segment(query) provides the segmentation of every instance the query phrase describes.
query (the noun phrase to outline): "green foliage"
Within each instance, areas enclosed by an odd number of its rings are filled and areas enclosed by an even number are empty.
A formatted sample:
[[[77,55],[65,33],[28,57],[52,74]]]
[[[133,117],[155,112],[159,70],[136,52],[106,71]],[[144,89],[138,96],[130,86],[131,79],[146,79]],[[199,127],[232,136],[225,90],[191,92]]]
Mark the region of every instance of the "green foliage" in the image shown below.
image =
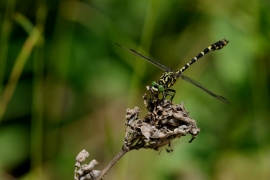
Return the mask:
[[[200,82],[211,90],[227,98],[232,103],[229,107],[186,83],[180,80],[173,87],[176,91],[174,102],[186,102],[186,108],[201,128],[201,132],[196,140],[191,144],[182,139],[174,144],[175,151],[169,155],[163,150],[159,156],[157,152],[134,151],[122,159],[107,175],[107,179],[244,179],[269,179],[268,164],[270,157],[269,129],[270,125],[269,113],[270,105],[270,63],[270,18],[269,13],[270,3],[264,0],[247,2],[234,0],[220,1],[201,0],[197,1],[125,1],[121,0],[69,1],[18,1],[11,0],[1,2],[0,31],[0,169],[0,179],[11,177],[22,179],[69,179],[73,177],[75,157],[83,148],[90,152],[90,157],[100,162],[100,171],[120,149],[124,134],[125,110],[139,105],[145,114],[142,97],[146,91],[145,87],[162,74],[161,70],[114,45],[115,42],[155,58],[172,69],[177,70],[206,47],[214,42],[226,38],[231,42],[220,51],[212,52],[201,59],[184,73]]]

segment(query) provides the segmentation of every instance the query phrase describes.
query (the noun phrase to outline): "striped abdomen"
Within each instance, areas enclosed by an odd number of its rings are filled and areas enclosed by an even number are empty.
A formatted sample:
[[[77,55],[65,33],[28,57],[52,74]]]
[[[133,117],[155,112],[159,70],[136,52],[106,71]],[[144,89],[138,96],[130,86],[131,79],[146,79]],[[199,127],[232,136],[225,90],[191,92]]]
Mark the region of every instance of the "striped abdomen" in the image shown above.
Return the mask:
[[[178,71],[177,72],[177,73],[179,76],[191,65],[203,56],[211,51],[219,50],[221,49],[229,43],[230,42],[225,39],[221,40],[215,43],[208,47],[200,53],[195,57],[188,63],[182,68]]]

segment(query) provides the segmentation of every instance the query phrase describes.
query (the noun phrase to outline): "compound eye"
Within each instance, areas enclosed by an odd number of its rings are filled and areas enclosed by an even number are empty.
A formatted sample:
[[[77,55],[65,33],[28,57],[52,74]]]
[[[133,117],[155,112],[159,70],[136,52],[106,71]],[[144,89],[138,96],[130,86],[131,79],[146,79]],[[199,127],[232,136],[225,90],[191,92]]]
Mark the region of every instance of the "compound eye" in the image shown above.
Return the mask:
[[[157,84],[156,81],[153,81],[151,85],[154,86]]]
[[[164,87],[161,85],[159,85],[158,88],[159,91],[162,92],[164,91]]]

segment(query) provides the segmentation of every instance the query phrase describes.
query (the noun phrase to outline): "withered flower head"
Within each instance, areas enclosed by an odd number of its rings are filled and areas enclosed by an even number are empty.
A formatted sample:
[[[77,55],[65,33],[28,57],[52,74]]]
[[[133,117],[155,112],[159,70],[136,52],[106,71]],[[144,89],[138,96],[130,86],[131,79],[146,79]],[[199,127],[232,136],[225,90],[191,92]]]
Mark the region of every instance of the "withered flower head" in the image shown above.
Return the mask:
[[[139,119],[140,108],[136,107],[133,109],[127,109],[126,122],[126,131],[123,149],[129,151],[133,149],[148,148],[158,150],[159,148],[169,144],[173,139],[190,134],[192,135],[190,142],[197,136],[200,131],[196,124],[196,121],[189,117],[189,113],[185,109],[183,103],[174,105],[171,101],[167,100],[160,100],[158,99],[153,102],[145,95],[144,98],[146,106],[148,110],[148,114],[143,119]]]

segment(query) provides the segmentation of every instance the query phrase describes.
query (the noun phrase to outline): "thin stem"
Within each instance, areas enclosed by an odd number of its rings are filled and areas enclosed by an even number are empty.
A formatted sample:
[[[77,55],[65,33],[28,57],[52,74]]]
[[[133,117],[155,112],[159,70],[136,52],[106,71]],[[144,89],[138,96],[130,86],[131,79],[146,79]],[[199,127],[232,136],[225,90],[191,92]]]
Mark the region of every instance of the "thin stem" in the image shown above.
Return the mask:
[[[31,174],[30,179],[34,180],[35,179],[43,179],[44,175],[43,168],[43,139],[44,133],[43,129],[44,123],[44,111],[43,113],[44,105],[44,73],[45,41],[45,37],[41,36],[36,48],[33,51],[33,82],[32,109],[31,132],[30,156],[31,170]],[[45,25],[45,18],[47,14],[46,8],[47,10],[46,4],[44,0],[37,0],[36,20],[37,24],[43,29]]]
[[[96,179],[99,180],[106,175],[106,174],[118,161],[118,160],[128,152],[128,150],[122,149],[114,158],[104,169],[101,173],[99,177]]]

